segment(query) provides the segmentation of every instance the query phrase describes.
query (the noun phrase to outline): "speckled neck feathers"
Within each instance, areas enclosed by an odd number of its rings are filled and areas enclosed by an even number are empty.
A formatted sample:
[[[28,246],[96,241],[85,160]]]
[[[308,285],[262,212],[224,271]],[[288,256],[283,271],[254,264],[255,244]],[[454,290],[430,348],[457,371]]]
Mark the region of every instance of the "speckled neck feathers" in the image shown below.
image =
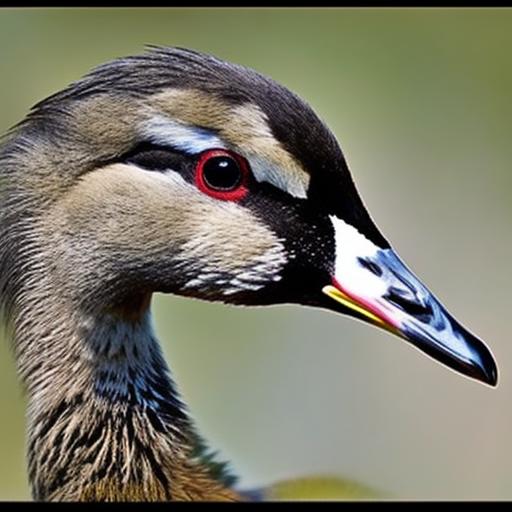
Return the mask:
[[[59,342],[64,351],[67,344],[82,349],[72,351],[74,355],[49,361],[41,360],[37,368],[33,367],[27,382],[29,389],[29,472],[35,498],[39,500],[145,500],[235,499],[237,495],[226,486],[233,481],[226,473],[214,476],[213,472],[220,467],[209,467],[203,463],[199,448],[201,444],[179,399],[151,328],[147,311],[140,320],[127,322],[115,316],[79,319]]]

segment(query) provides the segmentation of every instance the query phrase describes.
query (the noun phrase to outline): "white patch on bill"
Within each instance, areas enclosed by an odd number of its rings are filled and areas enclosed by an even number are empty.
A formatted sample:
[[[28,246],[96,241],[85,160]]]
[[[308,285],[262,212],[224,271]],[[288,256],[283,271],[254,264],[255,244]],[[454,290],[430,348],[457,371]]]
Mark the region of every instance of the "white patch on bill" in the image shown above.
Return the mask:
[[[380,297],[386,293],[387,289],[387,283],[359,263],[359,258],[374,260],[378,253],[381,249],[363,235],[354,227],[335,216],[331,215],[330,219],[333,225],[335,234],[335,277],[339,284],[343,286],[347,291],[371,297]]]
[[[391,248],[383,249],[375,245],[355,228],[335,216],[330,216],[335,232],[336,255],[335,260],[335,278],[342,291],[360,304],[363,308],[375,313],[397,327],[405,328],[425,339],[428,338],[432,344],[442,347],[448,352],[469,362],[473,361],[473,352],[467,342],[454,326],[439,302],[433,295],[406,266]],[[430,306],[431,313],[426,321],[406,311],[384,298],[393,287],[401,296],[412,302]],[[359,260],[364,259],[379,268],[378,276]]]

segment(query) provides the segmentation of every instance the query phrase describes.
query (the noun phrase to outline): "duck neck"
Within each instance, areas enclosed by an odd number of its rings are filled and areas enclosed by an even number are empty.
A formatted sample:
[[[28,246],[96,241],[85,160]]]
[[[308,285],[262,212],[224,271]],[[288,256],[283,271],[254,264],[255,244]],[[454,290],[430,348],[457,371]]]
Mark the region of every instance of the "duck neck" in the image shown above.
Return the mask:
[[[180,400],[152,328],[149,306],[139,315],[121,315],[117,312],[95,316],[69,311],[67,315],[63,304],[53,314],[48,307],[43,318],[34,318],[34,311],[26,317],[16,344],[20,372],[28,392],[28,438],[29,475],[34,497],[39,500],[151,500],[186,499],[236,499],[237,495],[229,488],[229,477],[219,469],[222,465],[208,465],[200,449],[201,443]]]

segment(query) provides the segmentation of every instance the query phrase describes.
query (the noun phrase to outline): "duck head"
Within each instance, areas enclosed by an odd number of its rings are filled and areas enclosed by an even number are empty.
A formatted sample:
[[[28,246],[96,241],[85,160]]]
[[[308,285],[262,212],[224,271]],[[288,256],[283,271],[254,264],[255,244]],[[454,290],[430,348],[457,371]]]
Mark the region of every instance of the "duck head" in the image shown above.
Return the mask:
[[[130,304],[139,306],[152,292],[159,291],[236,304],[256,305],[294,303],[322,308],[358,318],[404,339],[422,351],[456,371],[490,385],[497,383],[497,368],[488,347],[453,318],[421,281],[408,269],[373,222],[358,193],[341,150],[333,134],[304,101],[280,85],[254,71],[200,53],[181,49],[155,48],[143,55],[120,59],[96,68],[87,76],[39,104],[16,130],[4,153],[20,162],[30,162],[31,175],[17,177],[16,192],[9,195],[13,212],[28,203],[36,239],[49,241],[45,248],[54,282],[65,296],[87,310],[110,310]]]

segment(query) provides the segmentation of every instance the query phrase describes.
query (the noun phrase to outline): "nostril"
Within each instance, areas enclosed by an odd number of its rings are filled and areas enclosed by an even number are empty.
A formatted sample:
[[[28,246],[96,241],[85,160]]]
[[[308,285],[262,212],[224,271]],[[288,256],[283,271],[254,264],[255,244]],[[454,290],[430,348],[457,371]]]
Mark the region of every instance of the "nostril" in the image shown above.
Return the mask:
[[[406,291],[394,287],[390,287],[388,293],[384,297],[384,298],[415,318],[423,322],[429,322],[433,314],[432,308],[428,303],[426,304],[422,303],[416,296],[405,296]]]
[[[383,272],[380,266],[370,260],[366,258],[364,258],[358,257],[358,260],[359,264],[379,277],[382,276]]]

